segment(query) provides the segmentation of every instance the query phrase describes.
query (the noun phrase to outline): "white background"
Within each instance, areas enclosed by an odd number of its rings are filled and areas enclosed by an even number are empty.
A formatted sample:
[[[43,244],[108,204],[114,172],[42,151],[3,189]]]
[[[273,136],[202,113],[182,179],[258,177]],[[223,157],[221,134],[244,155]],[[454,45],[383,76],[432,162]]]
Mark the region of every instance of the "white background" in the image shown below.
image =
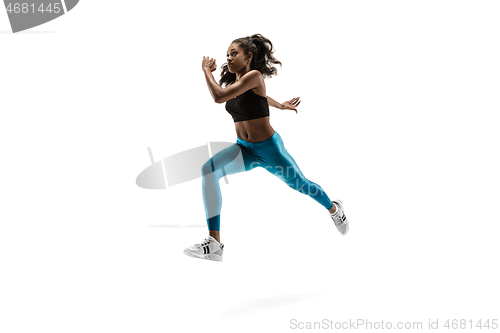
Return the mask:
[[[0,137],[1,141],[0,280],[0,332],[195,332],[293,332],[292,319],[302,322],[365,320],[376,322],[420,321],[426,329],[430,318],[442,326],[446,319],[482,320],[499,318],[498,268],[499,198],[498,124],[500,76],[499,5],[497,1],[135,1],[83,1],[65,16],[27,31],[12,35],[6,11],[0,10]],[[200,179],[164,190],[145,190],[135,185],[136,176],[151,163],[146,147],[151,147],[155,160],[213,141],[236,142],[232,117],[211,99],[201,68],[202,56],[215,57],[220,68],[232,40],[258,32],[271,39],[283,64],[278,76],[266,81],[268,95],[281,102],[300,95],[299,113],[271,109],[271,123],[308,179],[320,184],[332,199],[341,198],[351,225],[348,235],[340,236],[323,207],[261,169],[228,177],[229,185],[221,181],[223,199],[221,240],[225,243],[224,263],[193,259],[182,254],[182,248],[202,241],[207,234]]]

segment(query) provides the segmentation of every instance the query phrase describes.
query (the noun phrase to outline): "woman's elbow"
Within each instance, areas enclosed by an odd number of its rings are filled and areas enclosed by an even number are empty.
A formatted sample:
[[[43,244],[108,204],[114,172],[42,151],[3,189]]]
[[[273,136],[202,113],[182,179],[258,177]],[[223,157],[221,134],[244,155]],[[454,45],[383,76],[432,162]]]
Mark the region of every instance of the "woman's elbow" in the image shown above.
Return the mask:
[[[227,101],[227,98],[226,97],[222,95],[217,95],[219,96],[214,96],[214,99],[215,103],[220,104],[221,104]]]

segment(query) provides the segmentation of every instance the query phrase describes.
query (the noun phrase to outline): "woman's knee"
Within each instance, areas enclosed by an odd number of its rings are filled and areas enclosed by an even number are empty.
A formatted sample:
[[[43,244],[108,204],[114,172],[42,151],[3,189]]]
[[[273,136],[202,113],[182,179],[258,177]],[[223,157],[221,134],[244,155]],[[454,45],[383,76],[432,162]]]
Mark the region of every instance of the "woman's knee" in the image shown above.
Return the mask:
[[[296,177],[294,178],[286,179],[285,181],[288,186],[295,190],[300,192],[304,192],[307,190],[308,186],[307,182],[305,182],[302,178],[298,177]]]
[[[214,168],[213,159],[211,158],[205,163],[204,163],[201,169],[202,175],[204,177],[211,173],[212,173],[216,170]]]

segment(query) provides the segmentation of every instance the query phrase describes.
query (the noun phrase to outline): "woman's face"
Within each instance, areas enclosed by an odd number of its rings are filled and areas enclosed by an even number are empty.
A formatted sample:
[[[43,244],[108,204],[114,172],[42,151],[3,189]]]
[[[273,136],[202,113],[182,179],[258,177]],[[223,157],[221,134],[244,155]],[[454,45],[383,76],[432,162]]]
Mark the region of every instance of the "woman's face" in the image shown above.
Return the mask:
[[[229,47],[227,51],[227,61],[229,72],[235,73],[246,67],[250,62],[251,58],[247,55],[245,58],[244,50],[239,47],[239,43],[232,43]]]

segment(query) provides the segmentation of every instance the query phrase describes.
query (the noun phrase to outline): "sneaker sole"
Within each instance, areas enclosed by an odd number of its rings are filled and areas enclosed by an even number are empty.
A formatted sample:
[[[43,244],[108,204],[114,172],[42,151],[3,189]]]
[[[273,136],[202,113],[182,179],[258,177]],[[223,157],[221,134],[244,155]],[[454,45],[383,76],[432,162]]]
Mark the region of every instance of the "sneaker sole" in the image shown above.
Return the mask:
[[[188,251],[184,251],[184,254],[188,255],[188,256],[196,258],[209,260],[216,261],[223,261],[223,257],[219,255],[215,254],[208,254],[204,255],[195,253]]]

